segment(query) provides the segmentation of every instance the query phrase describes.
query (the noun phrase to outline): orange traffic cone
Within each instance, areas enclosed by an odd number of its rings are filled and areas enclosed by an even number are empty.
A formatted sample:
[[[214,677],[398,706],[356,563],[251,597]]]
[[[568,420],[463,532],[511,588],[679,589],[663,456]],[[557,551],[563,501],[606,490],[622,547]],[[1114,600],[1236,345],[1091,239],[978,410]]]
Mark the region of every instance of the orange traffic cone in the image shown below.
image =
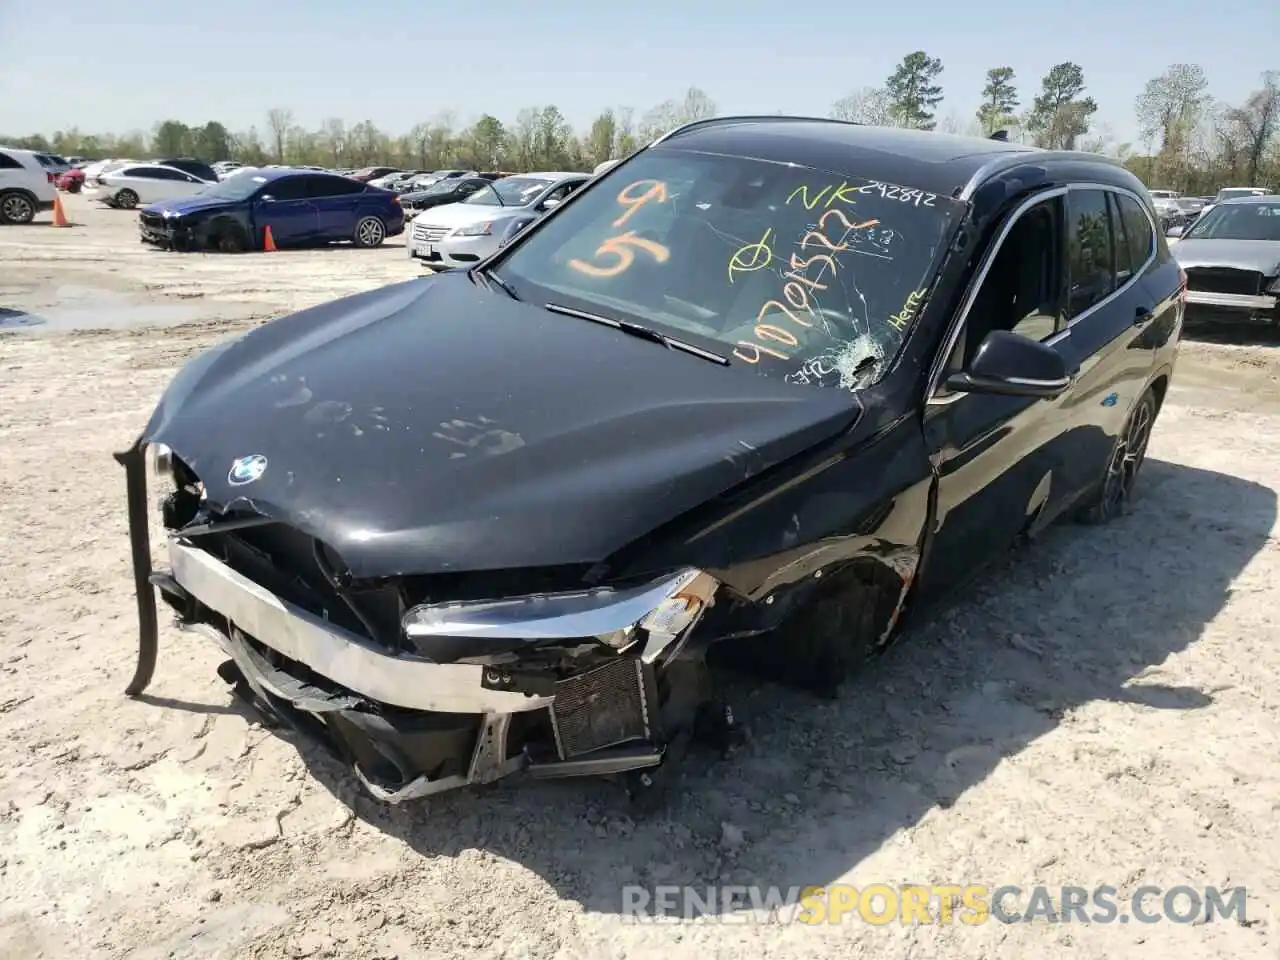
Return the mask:
[[[53,214],[53,220],[52,225],[56,227],[69,227],[71,224],[65,214],[60,197],[55,191],[54,199]]]
[[[263,251],[270,252],[277,250],[272,234],[271,228],[268,224],[265,228]]]

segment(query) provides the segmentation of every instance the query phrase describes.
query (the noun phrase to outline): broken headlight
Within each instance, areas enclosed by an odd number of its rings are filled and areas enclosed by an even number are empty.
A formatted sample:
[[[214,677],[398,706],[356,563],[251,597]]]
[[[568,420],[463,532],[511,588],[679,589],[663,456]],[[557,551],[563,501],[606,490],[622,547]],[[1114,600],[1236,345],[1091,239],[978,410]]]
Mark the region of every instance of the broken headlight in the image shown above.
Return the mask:
[[[146,457],[149,476],[154,479],[171,481],[173,477],[173,453],[170,447],[162,443],[151,443],[146,446]]]
[[[624,588],[609,587],[495,600],[421,604],[410,609],[403,618],[402,626],[407,638],[446,637],[473,637],[490,639],[559,640],[594,638],[619,651],[641,639],[640,630],[668,641],[690,627],[709,604],[719,581],[697,569],[688,568],[639,586]]]

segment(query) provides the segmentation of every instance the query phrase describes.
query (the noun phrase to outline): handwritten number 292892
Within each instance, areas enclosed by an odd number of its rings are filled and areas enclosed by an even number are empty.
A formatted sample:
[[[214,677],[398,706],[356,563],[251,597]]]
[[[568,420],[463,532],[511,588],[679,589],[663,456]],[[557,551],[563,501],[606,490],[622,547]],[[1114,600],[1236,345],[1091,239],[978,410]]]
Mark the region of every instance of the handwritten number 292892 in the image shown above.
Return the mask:
[[[567,262],[571,268],[593,277],[607,278],[618,276],[630,268],[635,261],[636,251],[645,253],[661,264],[670,258],[670,249],[659,242],[640,236],[632,229],[605,239],[595,251],[593,262],[575,258]],[[618,193],[616,201],[624,210],[611,224],[615,227],[621,227],[647,203],[666,203],[670,195],[666,183],[656,180],[644,180],[631,183]]]

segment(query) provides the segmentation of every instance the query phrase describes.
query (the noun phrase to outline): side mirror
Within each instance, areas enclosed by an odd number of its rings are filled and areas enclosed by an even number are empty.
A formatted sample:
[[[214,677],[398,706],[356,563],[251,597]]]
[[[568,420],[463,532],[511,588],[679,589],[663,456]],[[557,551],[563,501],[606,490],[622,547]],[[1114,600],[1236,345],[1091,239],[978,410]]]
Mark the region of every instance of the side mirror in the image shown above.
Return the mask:
[[[504,247],[529,225],[535,222],[536,218],[528,217],[522,217],[513,220],[504,230],[498,247]]]
[[[561,199],[552,197],[554,198],[548,198],[542,202],[541,207],[544,210],[549,210],[561,204]]]
[[[996,330],[986,336],[967,370],[951,374],[944,383],[947,388],[956,392],[1035,398],[1054,398],[1066,391],[1072,381],[1062,354],[1045,344],[1008,331]]]
[[[1165,236],[1169,238],[1180,238],[1185,231],[1186,227],[1183,225],[1173,225],[1168,228],[1165,233]]]

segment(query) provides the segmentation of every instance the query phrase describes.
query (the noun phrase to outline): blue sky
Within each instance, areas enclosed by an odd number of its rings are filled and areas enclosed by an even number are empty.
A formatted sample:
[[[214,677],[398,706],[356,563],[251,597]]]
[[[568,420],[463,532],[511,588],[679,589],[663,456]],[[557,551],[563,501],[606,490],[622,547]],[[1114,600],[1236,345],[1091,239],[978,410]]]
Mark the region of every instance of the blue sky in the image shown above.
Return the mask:
[[[696,84],[710,94],[722,112],[826,113],[832,101],[862,86],[882,83],[903,55],[919,48],[943,60],[945,100],[938,114],[972,115],[987,67],[1014,66],[1023,103],[1029,104],[1045,71],[1057,61],[1078,61],[1104,121],[1120,140],[1136,139],[1132,105],[1146,80],[1173,62],[1198,62],[1205,68],[1214,97],[1237,103],[1258,86],[1262,70],[1280,67],[1280,3],[1250,0],[1135,2],[1131,0],[1079,0],[1051,7],[1022,0],[980,0],[974,5],[947,0],[857,5],[834,0],[782,3],[759,0],[651,0],[641,4],[550,0],[542,5],[499,0],[443,5],[417,0],[211,0],[0,0],[0,131],[22,134],[77,126],[84,132],[147,129],[164,117],[194,123],[217,118],[236,130],[259,125],[269,107],[287,107],[308,127],[334,115],[351,122],[367,119],[396,134],[448,108],[464,123],[486,110],[508,121],[524,106],[555,104],[581,130],[603,106],[630,105],[637,113]]]

